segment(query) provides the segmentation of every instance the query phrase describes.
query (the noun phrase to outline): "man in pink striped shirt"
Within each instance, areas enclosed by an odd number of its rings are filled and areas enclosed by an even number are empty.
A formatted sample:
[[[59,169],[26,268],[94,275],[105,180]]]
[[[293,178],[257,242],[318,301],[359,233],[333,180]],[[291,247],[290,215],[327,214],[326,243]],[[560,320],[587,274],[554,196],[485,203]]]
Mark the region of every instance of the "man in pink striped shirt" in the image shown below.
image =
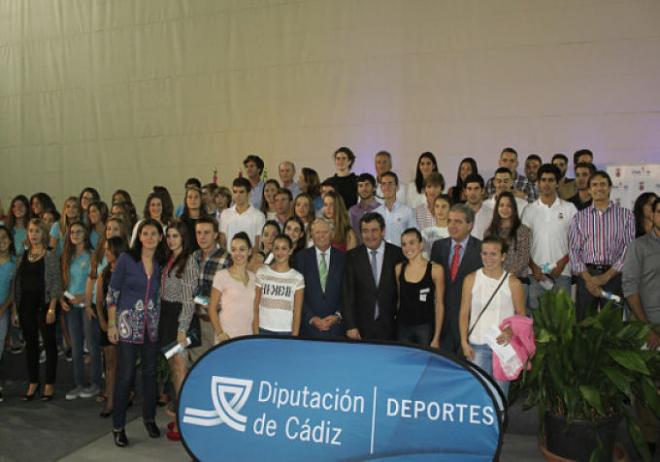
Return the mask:
[[[577,320],[582,320],[591,311],[604,304],[603,291],[622,296],[621,275],[627,245],[634,240],[635,230],[634,216],[630,210],[619,206],[610,200],[612,181],[605,171],[596,171],[589,179],[588,185],[593,200],[592,205],[580,211],[573,217],[569,230],[569,256],[572,269],[578,278],[576,302]]]

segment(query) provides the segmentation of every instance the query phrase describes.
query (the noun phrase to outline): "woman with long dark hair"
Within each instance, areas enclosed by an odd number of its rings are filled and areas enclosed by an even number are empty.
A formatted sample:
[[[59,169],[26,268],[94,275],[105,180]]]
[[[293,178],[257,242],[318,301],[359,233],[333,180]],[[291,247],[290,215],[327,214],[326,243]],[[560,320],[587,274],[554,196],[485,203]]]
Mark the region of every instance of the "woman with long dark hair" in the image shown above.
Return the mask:
[[[105,264],[97,279],[94,288],[94,294],[95,306],[98,318],[101,334],[99,341],[100,346],[103,350],[105,370],[105,377],[104,392],[101,401],[105,402],[104,406],[99,415],[104,418],[109,417],[112,413],[114,402],[114,392],[117,364],[117,347],[109,341],[107,334],[108,328],[108,313],[106,301],[110,280],[115,269],[117,260],[122,253],[128,251],[128,243],[126,239],[118,236],[113,236],[104,241],[104,255],[103,260]]]
[[[181,219],[186,225],[188,227],[188,231],[187,235],[193,250],[197,250],[199,248],[195,237],[195,223],[202,217],[206,217],[206,212],[202,202],[202,190],[196,187],[188,187],[185,194],[184,207],[183,213]]]
[[[406,194],[406,204],[414,210],[417,206],[426,202],[424,183],[427,177],[434,172],[438,172],[438,168],[436,159],[433,153],[429,152],[424,152],[419,156],[416,167],[415,178],[408,186],[408,190]]]
[[[63,210],[59,221],[53,224],[50,229],[50,240],[49,247],[56,250],[57,255],[61,256],[66,240],[66,235],[69,225],[74,222],[80,221],[81,217],[80,206],[78,198],[74,196],[71,196],[64,200]]]
[[[88,224],[88,210],[89,206],[92,202],[96,202],[100,201],[100,196],[98,192],[95,188],[89,187],[85,187],[81,192],[79,196],[78,201],[80,205],[81,211],[81,221],[86,224]]]
[[[284,224],[283,233],[291,238],[293,246],[292,261],[294,261],[297,252],[306,248],[307,236],[305,229],[305,225],[299,217],[293,216],[288,219]]]
[[[159,343],[162,350],[176,341],[185,348],[191,322],[195,322],[196,336],[200,335],[199,319],[194,316],[195,307],[192,296],[196,292],[200,269],[194,258],[191,258],[192,250],[186,224],[180,220],[173,223],[167,230],[166,234],[167,248],[167,263],[163,270],[161,281],[161,310],[158,331]],[[186,352],[176,354],[169,359],[169,363],[175,395],[177,400],[179,392],[187,371],[187,365]],[[175,417],[166,435],[168,439],[175,441],[180,440]]]
[[[34,193],[30,198],[31,215],[34,217],[42,218],[41,216],[45,211],[50,210],[56,210],[56,207],[51,197],[47,193],[43,192]]]
[[[478,169],[477,162],[471,157],[466,157],[461,160],[457,174],[456,184],[448,189],[448,194],[451,199],[452,204],[463,203],[467,200],[464,189],[465,185],[465,181],[468,176],[472,174],[478,174]]]
[[[280,189],[279,184],[276,179],[269,179],[264,183],[264,187],[262,193],[261,210],[265,215],[267,220],[275,219],[276,215],[275,206],[275,196]]]
[[[30,215],[31,209],[27,197],[23,195],[18,195],[12,199],[7,217],[7,225],[12,235],[15,253],[18,257],[22,256],[25,250],[25,243],[27,236],[27,225],[30,219]]]
[[[48,229],[41,219],[33,218],[28,225],[27,248],[17,267],[14,288],[15,306],[14,323],[20,323],[26,343],[26,356],[29,380],[28,389],[21,399],[28,402],[34,399],[40,387],[39,372],[39,336],[41,335],[46,353],[46,378],[42,398],[47,401],[53,399],[57,362],[57,352],[55,326],[57,302],[61,294],[61,274],[58,254],[48,248]]]
[[[165,233],[167,228],[173,221],[173,208],[167,208],[162,196],[162,195],[156,192],[152,192],[147,197],[143,211],[143,218],[136,223],[133,229],[130,243],[133,244],[135,242],[137,235],[137,230],[141,222],[148,218],[154,219],[160,223]]]
[[[96,201],[89,204],[87,213],[88,219],[88,224],[90,231],[90,241],[93,248],[97,249],[102,236],[104,234],[109,213],[107,205],[101,201]]]
[[[495,208],[493,212],[493,218],[490,227],[484,232],[484,237],[492,236],[502,238],[507,244],[508,250],[502,266],[505,270],[521,279],[526,280],[529,267],[529,261],[531,234],[530,229],[525,225],[521,223],[515,198],[511,192],[505,191],[498,196],[495,203]]]
[[[163,234],[161,224],[154,220],[148,218],[138,228],[138,239],[128,252],[122,254],[118,260],[110,281],[107,300],[108,310],[108,337],[111,342],[118,345],[118,364],[113,413],[113,435],[115,444],[120,447],[128,446],[128,440],[125,432],[126,416],[130,389],[135,377],[135,361],[140,353],[143,391],[143,421],[149,436],[155,438],[161,435],[155,421],[156,404],[157,398],[156,365],[159,349],[158,340],[158,325],[160,313],[159,294],[162,264],[165,260],[165,246],[162,240]]]
[[[635,218],[636,232],[635,236],[636,238],[644,235],[650,232],[653,228],[653,206],[654,202],[658,196],[653,192],[644,192],[637,197],[634,204],[633,213]]]
[[[323,204],[320,189],[320,178],[316,170],[306,167],[302,167],[300,175],[299,173],[298,183],[302,192],[308,194],[310,197],[314,207],[314,211],[317,211],[321,209]],[[299,194],[296,198],[300,196]]]

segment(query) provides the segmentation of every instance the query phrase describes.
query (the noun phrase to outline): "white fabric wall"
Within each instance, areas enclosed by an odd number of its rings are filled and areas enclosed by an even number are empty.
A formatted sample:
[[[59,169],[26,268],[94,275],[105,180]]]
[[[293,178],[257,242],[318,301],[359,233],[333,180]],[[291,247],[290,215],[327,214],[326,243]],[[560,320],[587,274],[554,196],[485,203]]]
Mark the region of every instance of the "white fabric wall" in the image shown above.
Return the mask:
[[[63,197],[95,184],[106,197],[118,186],[131,191],[139,207],[153,183],[167,185],[178,198],[185,177],[196,175],[209,182],[215,166],[222,182],[234,178],[246,153],[260,153],[274,177],[278,161],[285,159],[316,168],[322,176],[332,174],[332,151],[343,144],[352,147],[358,155],[357,172],[372,170],[373,153],[386,148],[395,154],[395,168],[409,181],[418,154],[429,149],[440,158],[441,170],[453,183],[459,158],[473,154],[487,173],[493,170],[500,148],[511,145],[523,155],[536,151],[545,158],[558,151],[570,154],[579,147],[593,148],[599,163],[660,160],[660,2],[654,0],[53,0],[0,0],[0,198],[43,190],[53,193],[59,206]]]

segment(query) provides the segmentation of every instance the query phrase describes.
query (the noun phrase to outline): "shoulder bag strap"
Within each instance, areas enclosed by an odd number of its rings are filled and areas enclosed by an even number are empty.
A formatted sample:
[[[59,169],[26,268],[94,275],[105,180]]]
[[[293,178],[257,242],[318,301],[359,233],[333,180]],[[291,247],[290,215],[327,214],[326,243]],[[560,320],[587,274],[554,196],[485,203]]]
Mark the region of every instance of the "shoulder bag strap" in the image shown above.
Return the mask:
[[[479,314],[473,325],[471,327],[468,332],[468,339],[481,317],[492,301],[494,297],[502,286],[504,282],[508,278],[509,272],[505,272],[503,278],[500,282],[497,287],[492,294],[488,301]]]

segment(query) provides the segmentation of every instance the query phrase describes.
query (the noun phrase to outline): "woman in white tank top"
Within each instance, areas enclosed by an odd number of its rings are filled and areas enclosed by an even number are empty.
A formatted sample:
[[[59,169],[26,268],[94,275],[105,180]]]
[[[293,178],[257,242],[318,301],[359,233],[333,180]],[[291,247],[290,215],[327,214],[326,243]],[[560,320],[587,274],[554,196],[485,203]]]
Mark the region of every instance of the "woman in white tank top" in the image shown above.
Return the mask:
[[[524,293],[521,283],[516,277],[505,272],[502,265],[506,256],[507,244],[501,239],[497,237],[490,237],[483,240],[481,251],[483,267],[467,276],[463,284],[460,313],[460,330],[462,350],[466,358],[484,370],[489,375],[493,376],[492,359],[492,349],[488,346],[486,341],[487,333],[493,326],[498,326],[505,319],[515,314],[525,315]],[[496,338],[499,344],[508,344],[512,334],[508,327]],[[507,395],[509,382],[503,381],[497,381],[503,393]]]

